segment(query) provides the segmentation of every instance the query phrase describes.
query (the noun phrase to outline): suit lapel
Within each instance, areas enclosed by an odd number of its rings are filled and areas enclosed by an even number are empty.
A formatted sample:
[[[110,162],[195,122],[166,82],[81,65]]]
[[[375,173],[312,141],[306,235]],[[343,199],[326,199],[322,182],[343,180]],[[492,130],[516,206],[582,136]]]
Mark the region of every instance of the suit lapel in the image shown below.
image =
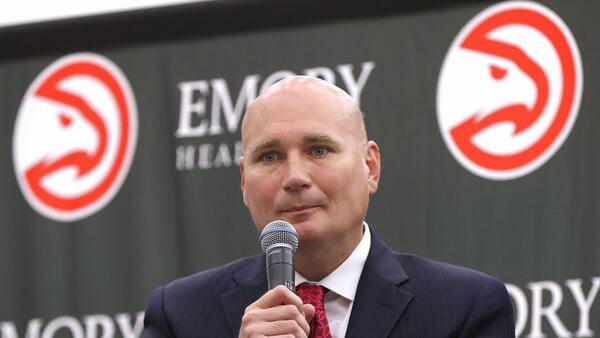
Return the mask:
[[[246,307],[255,301],[267,291],[267,284],[265,268],[265,262],[264,255],[260,255],[255,257],[246,267],[235,274],[232,278],[236,286],[224,293],[219,297],[227,322],[233,337],[238,337],[242,317]]]
[[[386,247],[384,243],[379,239],[371,227],[371,248],[359,282],[346,334],[346,338],[355,338],[364,337],[375,338],[388,337],[390,333],[412,300],[413,295],[398,286],[407,281],[408,277],[393,251]]]

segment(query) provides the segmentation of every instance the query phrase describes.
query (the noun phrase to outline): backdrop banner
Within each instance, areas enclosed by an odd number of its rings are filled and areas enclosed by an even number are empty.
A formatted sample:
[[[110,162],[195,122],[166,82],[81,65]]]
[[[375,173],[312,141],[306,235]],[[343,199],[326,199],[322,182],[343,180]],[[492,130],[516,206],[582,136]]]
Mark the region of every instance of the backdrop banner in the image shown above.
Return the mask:
[[[99,337],[140,337],[147,298],[155,287],[189,274],[260,252],[258,233],[241,201],[239,161],[242,154],[240,127],[246,106],[271,84],[297,73],[320,77],[346,90],[363,109],[370,138],[378,142],[382,155],[382,178],[379,190],[371,199],[367,221],[392,249],[473,268],[504,280],[513,302],[517,337],[600,337],[600,153],[600,113],[600,45],[598,41],[600,4],[595,1],[454,1],[441,6],[429,0],[419,4],[348,5],[340,1],[319,8],[317,2],[207,2],[179,7],[4,29],[0,33],[4,56],[0,56],[0,277],[0,334],[2,338]]]

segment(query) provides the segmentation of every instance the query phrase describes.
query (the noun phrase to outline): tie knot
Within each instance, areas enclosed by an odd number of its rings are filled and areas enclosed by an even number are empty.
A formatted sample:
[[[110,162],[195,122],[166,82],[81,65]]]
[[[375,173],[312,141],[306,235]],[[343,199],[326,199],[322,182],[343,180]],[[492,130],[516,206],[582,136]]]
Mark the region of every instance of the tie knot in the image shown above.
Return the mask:
[[[296,293],[302,300],[304,304],[312,304],[315,308],[324,306],[324,299],[325,295],[329,290],[321,285],[306,283],[301,283],[296,289]]]

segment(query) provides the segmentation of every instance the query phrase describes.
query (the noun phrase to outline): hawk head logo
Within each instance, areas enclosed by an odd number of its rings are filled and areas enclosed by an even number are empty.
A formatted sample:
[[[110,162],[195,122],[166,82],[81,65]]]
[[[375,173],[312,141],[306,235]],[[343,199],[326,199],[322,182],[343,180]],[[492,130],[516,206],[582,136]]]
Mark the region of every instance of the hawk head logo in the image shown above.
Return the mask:
[[[498,4],[486,9],[471,20],[461,31],[451,46],[444,61],[438,82],[437,107],[439,126],[445,142],[453,155],[469,171],[486,178],[499,180],[516,178],[528,174],[543,165],[560,147],[570,132],[577,116],[582,90],[582,73],[580,57],[577,45],[569,30],[559,17],[547,8],[532,2],[515,1]]]
[[[90,215],[105,206],[119,189],[128,171],[133,156],[137,134],[137,112],[132,91],[124,75],[111,61],[97,54],[77,53],[62,58],[49,65],[31,84],[23,99],[17,116],[13,140],[13,157],[16,176],[25,198],[36,211],[49,218],[60,221],[74,221]]]

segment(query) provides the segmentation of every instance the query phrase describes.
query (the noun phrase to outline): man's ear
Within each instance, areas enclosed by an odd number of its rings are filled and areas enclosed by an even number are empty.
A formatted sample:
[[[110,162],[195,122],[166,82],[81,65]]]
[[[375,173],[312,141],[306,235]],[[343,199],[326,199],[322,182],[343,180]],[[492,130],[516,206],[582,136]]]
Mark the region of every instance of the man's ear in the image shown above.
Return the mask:
[[[364,158],[366,166],[368,169],[368,179],[369,193],[374,194],[377,190],[380,177],[381,166],[381,162],[379,150],[378,145],[373,141],[368,141],[365,147],[365,153]]]
[[[244,205],[247,207],[248,205],[246,198],[245,187],[245,179],[244,162],[244,158],[242,155],[240,158],[240,164],[241,184],[241,190],[242,192]]]

